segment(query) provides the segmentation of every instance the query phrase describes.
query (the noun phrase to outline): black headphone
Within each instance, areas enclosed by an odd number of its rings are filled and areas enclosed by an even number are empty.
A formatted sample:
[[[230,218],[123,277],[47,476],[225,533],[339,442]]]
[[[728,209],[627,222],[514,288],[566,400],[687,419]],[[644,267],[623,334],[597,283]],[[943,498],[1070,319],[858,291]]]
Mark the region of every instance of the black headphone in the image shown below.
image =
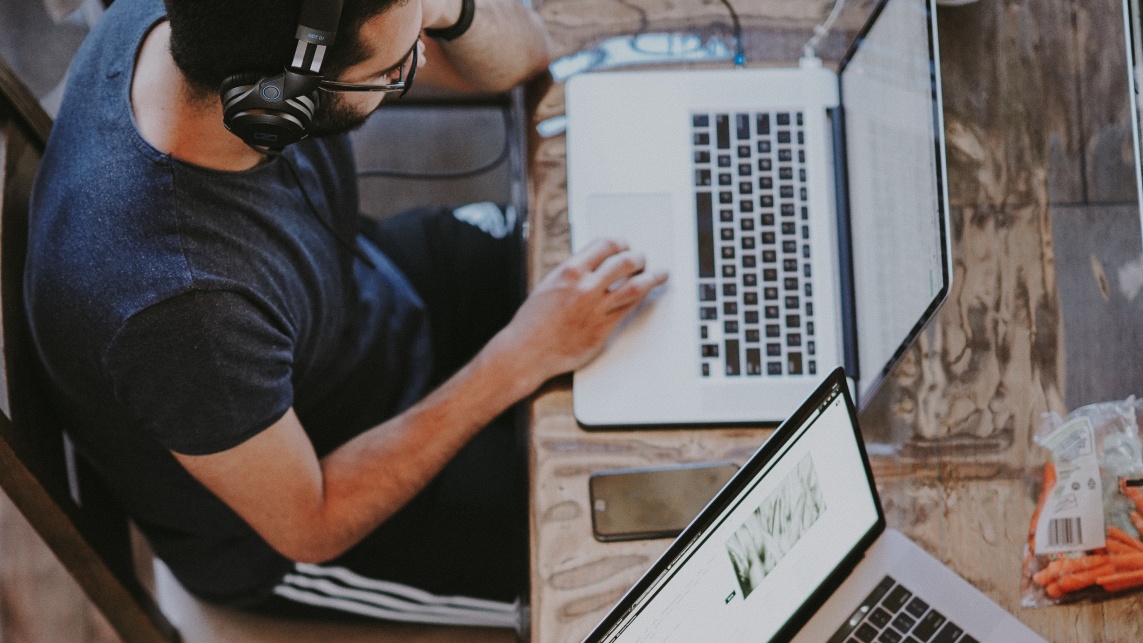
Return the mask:
[[[272,76],[264,76],[258,73],[239,73],[226,78],[221,85],[220,94],[223,107],[223,121],[226,128],[251,146],[276,150],[306,138],[315,112],[320,104],[318,88],[322,80],[321,68],[327,49],[334,41],[344,0],[304,0],[295,37],[298,41],[292,61],[282,72]]]

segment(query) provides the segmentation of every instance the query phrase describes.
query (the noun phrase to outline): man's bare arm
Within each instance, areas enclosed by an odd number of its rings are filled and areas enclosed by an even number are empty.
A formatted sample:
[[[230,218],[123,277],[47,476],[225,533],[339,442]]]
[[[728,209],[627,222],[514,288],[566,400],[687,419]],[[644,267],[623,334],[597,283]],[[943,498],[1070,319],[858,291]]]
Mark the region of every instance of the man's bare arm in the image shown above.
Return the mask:
[[[492,346],[430,396],[401,415],[366,432],[319,460],[293,409],[271,427],[235,448],[216,454],[204,456],[175,455],[185,468],[247,521],[275,549],[292,560],[317,563],[337,556],[406,504],[449,461],[478,429],[514,402],[513,397],[527,395],[524,373],[513,373],[512,356]]]
[[[550,43],[546,29],[537,14],[517,0],[475,0],[475,10],[471,26],[463,35],[451,41],[425,41],[430,63],[424,68],[427,83],[453,88],[492,92],[504,91],[542,71],[550,63]],[[455,23],[460,13],[461,0],[424,0],[424,28],[445,28]]]
[[[558,267],[539,284],[510,323],[473,360],[437,390],[404,413],[364,433],[319,460],[292,409],[269,429],[225,452],[203,456],[174,455],[189,472],[245,519],[273,548],[294,561],[319,562],[333,558],[348,549],[415,496],[479,429],[553,375],[577,368],[596,356],[618,323],[653,288],[666,280],[666,274],[643,274],[644,258],[615,242],[599,242]]]

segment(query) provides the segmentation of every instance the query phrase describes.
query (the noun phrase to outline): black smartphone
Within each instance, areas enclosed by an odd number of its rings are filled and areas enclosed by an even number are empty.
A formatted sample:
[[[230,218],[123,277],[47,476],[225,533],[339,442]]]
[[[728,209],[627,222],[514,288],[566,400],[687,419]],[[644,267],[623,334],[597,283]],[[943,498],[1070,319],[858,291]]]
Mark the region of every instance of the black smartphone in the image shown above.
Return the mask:
[[[596,539],[603,542],[670,537],[679,534],[738,470],[738,466],[728,462],[686,464],[652,468],[599,471],[590,476],[589,483],[593,531]]]

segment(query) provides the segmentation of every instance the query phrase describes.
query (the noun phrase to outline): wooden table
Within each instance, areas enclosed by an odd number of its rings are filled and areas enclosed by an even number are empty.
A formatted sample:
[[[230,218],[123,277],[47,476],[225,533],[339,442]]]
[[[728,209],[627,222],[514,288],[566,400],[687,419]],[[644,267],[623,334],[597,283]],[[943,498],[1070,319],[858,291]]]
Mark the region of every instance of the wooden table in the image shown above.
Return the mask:
[[[1025,467],[1043,461],[1030,439],[1042,413],[1143,392],[1143,298],[1123,271],[1137,264],[1142,268],[1120,0],[983,0],[939,11],[955,265],[954,290],[938,315],[861,416],[867,443],[882,445],[873,461],[887,520],[1050,641],[1143,641],[1143,599],[1139,593],[1102,603],[1031,609],[1018,606],[1022,549],[1034,502]],[[594,470],[693,461],[744,460],[768,435],[760,430],[584,432],[572,417],[570,377],[551,382],[533,398],[531,414],[532,639],[542,643],[580,640],[667,546],[668,540],[602,544],[591,536],[586,477]],[[730,20],[722,4],[706,0],[543,0],[534,3],[552,32],[557,58],[593,47],[607,37],[632,33],[689,30],[707,37],[730,34]],[[532,128],[529,151],[530,281],[534,283],[569,254],[564,136],[541,136]],[[738,0],[749,61],[790,65],[831,3],[800,0]],[[850,0],[835,31],[820,50],[824,59],[836,61],[873,6],[871,0]],[[563,91],[560,83],[537,83],[530,90],[533,126],[563,113]]]

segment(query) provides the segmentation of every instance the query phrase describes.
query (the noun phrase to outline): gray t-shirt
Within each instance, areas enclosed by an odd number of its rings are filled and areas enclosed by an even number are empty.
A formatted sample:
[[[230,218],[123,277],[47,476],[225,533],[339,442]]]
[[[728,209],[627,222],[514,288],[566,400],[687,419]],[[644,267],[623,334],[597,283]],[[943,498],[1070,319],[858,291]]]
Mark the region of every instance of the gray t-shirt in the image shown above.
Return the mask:
[[[72,67],[67,93],[42,163],[33,199],[25,297],[35,343],[47,374],[47,392],[73,440],[149,538],[153,547],[189,589],[209,599],[240,602],[268,590],[290,565],[217,498],[185,472],[168,451],[196,455],[229,450],[268,427],[294,406],[320,457],[374,423],[397,414],[425,394],[431,368],[431,349],[423,303],[397,268],[373,248],[374,267],[366,265],[340,244],[329,227],[354,240],[358,205],[351,150],[346,137],[305,141],[286,151],[286,156],[241,173],[215,172],[183,163],[157,151],[142,139],[133,123],[130,88],[134,59],[144,37],[165,14],[161,0],[119,0],[85,42]],[[342,384],[370,382],[372,395],[345,396]],[[295,164],[306,193],[287,166]]]

